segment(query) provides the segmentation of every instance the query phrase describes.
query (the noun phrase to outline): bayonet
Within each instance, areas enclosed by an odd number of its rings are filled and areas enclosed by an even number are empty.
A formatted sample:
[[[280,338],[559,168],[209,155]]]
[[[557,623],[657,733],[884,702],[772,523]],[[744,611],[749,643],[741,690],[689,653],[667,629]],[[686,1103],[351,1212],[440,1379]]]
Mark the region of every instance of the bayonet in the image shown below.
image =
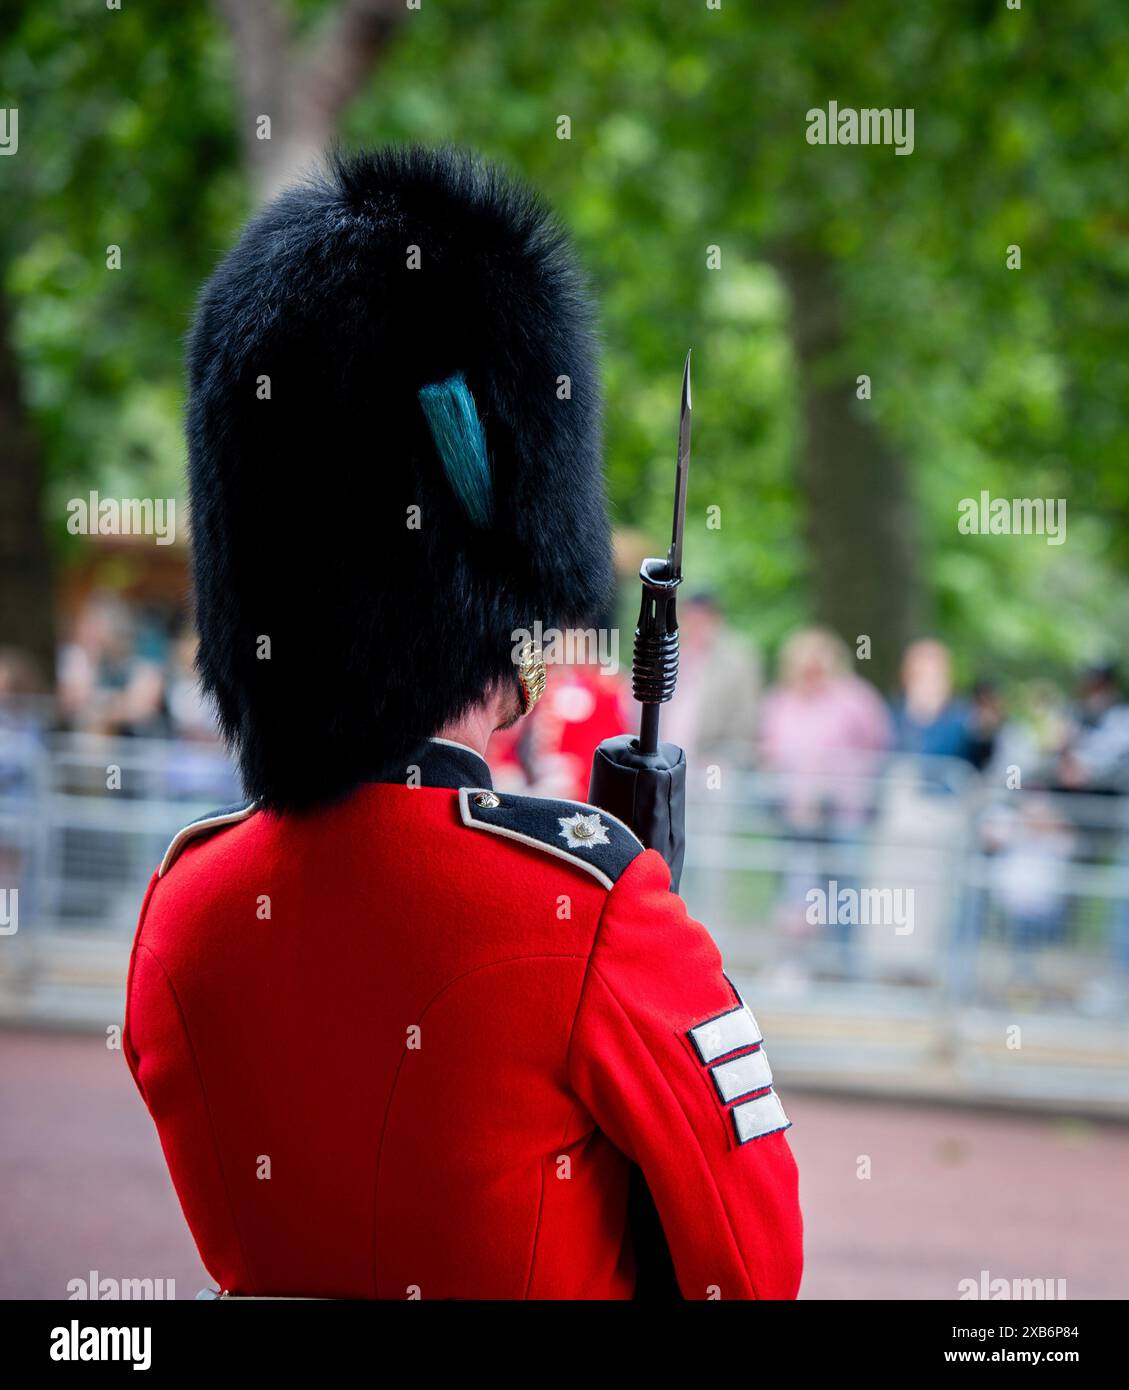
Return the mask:
[[[691,416],[692,412],[690,368],[691,353],[688,349],[683,376],[675,486],[675,494],[671,545],[668,554],[668,565],[671,579],[680,579],[682,572],[682,553],[686,503],[686,488],[691,446]]]
[[[661,853],[671,869],[671,890],[677,891],[685,848],[684,818],[686,763],[683,750],[669,743],[659,744],[660,709],[674,694],[679,664],[676,594],[682,579],[682,559],[691,440],[691,402],[690,355],[688,351],[683,372],[671,544],[665,557],[646,558],[641,565],[642,596],[632,663],[633,694],[642,707],[639,736],[625,734],[604,740],[595,751],[589,793],[590,801],[628,824],[644,845]]]
[[[671,545],[666,560],[647,558],[639,569],[643,592],[633,658],[633,692],[642,707],[638,748],[648,755],[657,753],[660,709],[673,696],[678,672],[678,634],[676,612],[676,590],[682,579],[682,555],[691,436],[691,401],[690,354],[688,350],[683,373]]]

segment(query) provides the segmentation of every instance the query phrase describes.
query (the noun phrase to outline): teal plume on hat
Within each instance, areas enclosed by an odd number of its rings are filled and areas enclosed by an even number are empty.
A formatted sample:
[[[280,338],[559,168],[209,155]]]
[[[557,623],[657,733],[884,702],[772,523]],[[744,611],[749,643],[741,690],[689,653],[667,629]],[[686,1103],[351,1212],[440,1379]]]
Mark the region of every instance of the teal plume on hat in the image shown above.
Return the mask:
[[[471,393],[460,371],[442,382],[425,385],[418,394],[450,486],[474,525],[483,528],[490,524],[493,513],[493,485],[484,431]]]

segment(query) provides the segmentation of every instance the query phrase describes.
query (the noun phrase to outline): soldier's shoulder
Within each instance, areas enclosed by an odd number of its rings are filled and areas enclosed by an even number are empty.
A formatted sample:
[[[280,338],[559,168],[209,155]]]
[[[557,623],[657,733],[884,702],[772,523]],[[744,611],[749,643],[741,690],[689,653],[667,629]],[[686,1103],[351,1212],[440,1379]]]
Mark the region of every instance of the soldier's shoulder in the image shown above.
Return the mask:
[[[465,787],[459,790],[460,815],[466,827],[521,843],[581,868],[610,890],[634,860],[644,852],[644,846],[625,824],[605,811],[584,803]]]
[[[164,877],[186,846],[199,839],[213,834],[246,820],[260,809],[256,800],[250,800],[215,809],[184,825],[171,840],[158,868],[158,877]]]

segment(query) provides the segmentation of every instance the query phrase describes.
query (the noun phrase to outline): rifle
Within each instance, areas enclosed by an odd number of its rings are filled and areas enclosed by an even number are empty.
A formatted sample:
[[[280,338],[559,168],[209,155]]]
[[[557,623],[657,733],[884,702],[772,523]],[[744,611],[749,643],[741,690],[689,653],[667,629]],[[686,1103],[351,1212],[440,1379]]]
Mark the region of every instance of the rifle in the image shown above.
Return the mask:
[[[594,755],[588,800],[626,823],[646,847],[658,850],[671,868],[671,891],[677,891],[685,852],[685,755],[679,746],[659,741],[661,706],[673,697],[677,679],[679,656],[676,596],[682,577],[682,555],[691,432],[690,354],[688,350],[683,373],[672,538],[666,558],[645,558],[640,568],[642,597],[634,644],[632,668],[633,695],[642,708],[639,735],[624,734],[602,741]]]

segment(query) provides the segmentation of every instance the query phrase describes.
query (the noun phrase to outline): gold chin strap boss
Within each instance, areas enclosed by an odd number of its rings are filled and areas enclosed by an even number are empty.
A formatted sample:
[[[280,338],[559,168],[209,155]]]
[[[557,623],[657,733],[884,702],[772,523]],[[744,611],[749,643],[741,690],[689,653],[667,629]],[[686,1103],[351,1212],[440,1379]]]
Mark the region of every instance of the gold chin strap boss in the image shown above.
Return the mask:
[[[528,640],[521,649],[518,664],[518,676],[522,699],[522,715],[528,714],[543,694],[546,686],[547,672],[540,645]]]

